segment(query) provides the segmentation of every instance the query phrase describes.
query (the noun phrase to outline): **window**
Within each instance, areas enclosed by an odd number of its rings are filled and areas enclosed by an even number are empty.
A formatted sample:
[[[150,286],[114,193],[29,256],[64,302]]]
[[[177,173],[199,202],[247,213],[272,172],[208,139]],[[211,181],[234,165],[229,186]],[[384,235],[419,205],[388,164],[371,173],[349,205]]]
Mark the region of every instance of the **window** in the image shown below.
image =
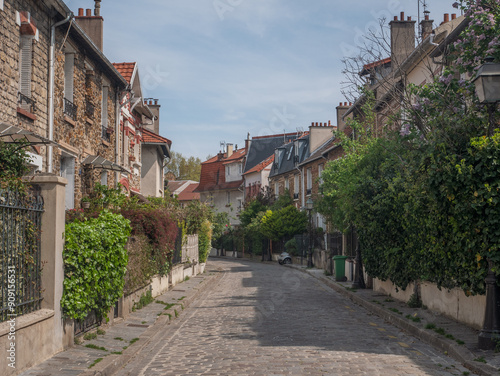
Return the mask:
[[[19,91],[23,96],[27,98],[31,98],[31,90],[32,68],[33,41],[33,36],[29,35],[22,35],[20,43],[20,65],[19,69],[20,73],[20,80]]]
[[[308,168],[307,171],[307,181],[306,179],[307,185],[307,194],[310,195],[312,191],[312,172],[311,168]]]
[[[108,181],[108,173],[105,169],[103,172],[102,170],[101,177],[101,183],[102,185],[106,185],[107,187]]]
[[[323,183],[322,174],[324,169],[324,165],[323,164],[319,164],[318,166],[318,170],[319,182],[321,184]]]
[[[240,199],[237,200],[238,204],[238,211],[239,213],[242,209],[242,200]]]
[[[109,140],[108,127],[108,105],[109,87],[107,86],[102,86],[102,91],[101,112],[102,136],[103,139],[108,140]]]
[[[276,182],[274,185],[275,196],[278,197],[279,195],[279,183]]]
[[[61,164],[60,173],[61,177],[66,178],[68,181],[65,192],[65,210],[74,209],[74,200],[75,178],[75,158],[71,156],[67,155],[61,155]]]
[[[289,190],[289,180],[287,177],[285,180],[285,189],[288,190]]]
[[[299,191],[300,185],[299,176],[297,173],[294,177],[294,199],[298,199],[299,197]]]
[[[73,102],[74,100],[74,53],[65,53],[64,74],[64,114],[70,118],[76,121],[76,107]]]

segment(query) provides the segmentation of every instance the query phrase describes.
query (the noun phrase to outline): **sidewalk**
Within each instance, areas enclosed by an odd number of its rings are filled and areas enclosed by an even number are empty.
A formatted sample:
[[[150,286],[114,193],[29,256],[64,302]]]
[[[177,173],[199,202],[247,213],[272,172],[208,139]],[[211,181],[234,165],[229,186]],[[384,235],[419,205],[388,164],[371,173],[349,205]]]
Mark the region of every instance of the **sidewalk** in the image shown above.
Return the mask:
[[[467,368],[478,375],[491,376],[500,374],[500,353],[477,349],[477,341],[479,332],[465,325],[431,311],[420,308],[410,308],[405,303],[394,300],[388,296],[375,292],[370,289],[363,289],[355,290],[351,289],[352,282],[336,282],[334,277],[325,275],[322,269],[308,269],[304,266],[298,265],[286,265],[310,275],[319,280],[355,303],[362,306],[395,326],[442,351],[460,362]],[[427,329],[430,325],[434,325],[435,329]]]
[[[191,304],[204,291],[215,285],[224,272],[207,262],[205,272],[179,284],[163,294],[155,298],[154,302],[130,314],[126,319],[107,327],[101,327],[106,333],[98,334],[96,339],[88,340],[82,340],[82,343],[58,354],[42,363],[19,374],[21,376],[72,376],[111,375],[125,364],[151,340],[159,333],[161,329],[171,321],[182,315],[183,310]]]

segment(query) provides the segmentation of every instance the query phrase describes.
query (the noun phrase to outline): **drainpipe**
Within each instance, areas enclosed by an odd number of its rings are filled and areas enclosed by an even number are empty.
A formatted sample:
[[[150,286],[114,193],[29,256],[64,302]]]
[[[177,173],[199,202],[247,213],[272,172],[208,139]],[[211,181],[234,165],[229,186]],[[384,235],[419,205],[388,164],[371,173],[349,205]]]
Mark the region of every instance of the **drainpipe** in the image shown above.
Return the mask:
[[[120,115],[121,111],[120,102],[120,91],[117,85],[115,89],[115,163],[120,166],[119,154],[120,122]],[[117,187],[119,182],[120,172],[116,170],[115,175],[115,187]]]
[[[74,16],[72,12],[70,12],[65,19],[55,24],[51,28],[51,32],[49,54],[49,86],[48,101],[49,123],[48,137],[50,141],[53,141],[54,125],[54,83],[55,69],[54,65],[55,57],[55,28],[70,21]],[[48,151],[48,172],[52,174],[53,164],[52,160],[53,158],[53,146],[49,144]]]

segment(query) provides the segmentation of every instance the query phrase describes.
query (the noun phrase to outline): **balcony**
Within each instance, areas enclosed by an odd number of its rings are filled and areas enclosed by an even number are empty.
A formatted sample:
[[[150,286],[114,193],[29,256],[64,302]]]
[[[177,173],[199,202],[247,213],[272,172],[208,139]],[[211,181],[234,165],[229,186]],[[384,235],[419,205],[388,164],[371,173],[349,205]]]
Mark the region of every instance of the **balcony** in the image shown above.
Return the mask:
[[[66,98],[64,98],[64,114],[74,121],[76,121],[77,113],[77,106]]]
[[[34,114],[36,109],[36,101],[33,99],[25,95],[20,92],[18,92],[18,107],[25,111],[30,112],[28,113]]]

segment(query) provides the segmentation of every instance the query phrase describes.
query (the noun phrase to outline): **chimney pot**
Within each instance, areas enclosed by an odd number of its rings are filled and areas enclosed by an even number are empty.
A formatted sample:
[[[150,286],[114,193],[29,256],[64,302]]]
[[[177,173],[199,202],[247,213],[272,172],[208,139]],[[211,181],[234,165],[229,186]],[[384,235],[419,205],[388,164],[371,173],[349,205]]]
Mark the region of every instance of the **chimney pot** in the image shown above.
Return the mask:
[[[454,13],[452,14],[451,15],[451,19],[454,20],[455,20],[457,15]]]
[[[88,17],[92,16],[92,10],[90,9],[86,9],[86,16]]]
[[[155,99],[154,104],[157,105],[158,105],[158,99]]]
[[[404,12],[400,12],[400,20],[403,21],[404,21]]]
[[[316,122],[315,126],[317,127],[318,126],[318,122]]]
[[[450,14],[446,13],[444,15],[444,23],[450,22],[449,21],[449,15]]]
[[[394,16],[394,21],[398,21],[398,20],[397,16]]]
[[[409,15],[407,18],[408,21],[411,21],[412,19],[411,15],[410,17]]]
[[[344,102],[344,106],[347,106],[347,102]]]
[[[341,103],[340,101],[339,106],[342,106],[342,102]]]
[[[352,104],[353,103],[349,102],[349,106],[352,106]]]
[[[153,101],[151,99],[149,102],[149,105],[152,105],[153,103]]]
[[[328,124],[328,126],[331,126],[331,121],[329,119]]]
[[[84,10],[83,8],[79,8],[78,11],[78,16],[84,16]]]
[[[429,19],[429,15],[425,15],[425,20],[428,21]]]

